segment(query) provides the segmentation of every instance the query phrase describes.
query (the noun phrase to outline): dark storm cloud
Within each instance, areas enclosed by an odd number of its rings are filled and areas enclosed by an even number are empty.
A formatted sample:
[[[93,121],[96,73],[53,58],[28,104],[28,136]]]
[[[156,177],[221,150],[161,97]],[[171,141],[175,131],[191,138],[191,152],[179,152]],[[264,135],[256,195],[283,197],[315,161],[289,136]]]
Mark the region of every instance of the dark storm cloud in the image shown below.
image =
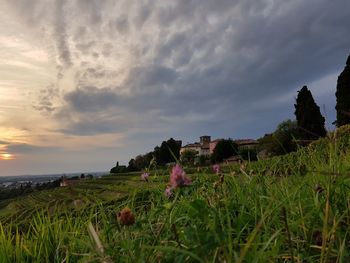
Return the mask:
[[[64,123],[64,128],[59,131],[66,134],[83,136],[119,132],[136,127],[141,129],[150,122],[148,118],[155,112],[162,111],[167,101],[158,101],[159,97],[162,97],[164,92],[160,86],[169,85],[175,81],[177,76],[175,72],[164,67],[155,66],[148,68],[134,68],[131,72],[127,82],[130,88],[134,92],[132,96],[126,95],[118,95],[118,88],[97,88],[93,86],[79,87],[74,90],[64,95],[65,107],[59,112],[55,116],[60,122]],[[90,74],[96,74],[96,70],[90,68]],[[153,91],[149,90],[153,87]],[[146,90],[142,89],[144,86]]]
[[[184,63],[174,63],[184,57],[185,64],[190,61],[188,67],[179,75],[182,80],[177,87],[179,102],[189,97],[207,100],[213,97],[220,98],[223,102],[230,101],[232,106],[228,106],[232,111],[237,110],[237,106],[248,106],[263,99],[268,99],[273,95],[277,97],[296,89],[302,83],[310,82],[335,71],[350,49],[350,38],[344,37],[350,33],[350,28],[346,25],[350,23],[350,2],[341,0],[336,3],[325,1],[310,1],[306,3],[301,1],[285,2],[281,1],[271,4],[267,1],[237,1],[229,6],[227,1],[222,1],[212,6],[209,1],[198,4],[195,0],[186,5],[181,0],[175,7],[159,13],[163,22],[170,24],[177,23],[180,29],[182,21],[188,24],[188,29],[180,33],[168,34],[167,38],[160,42],[156,51],[156,61],[160,63],[172,63],[177,66]]]
[[[115,106],[118,102],[118,98],[114,92],[110,89],[106,88],[100,89],[95,88],[97,87],[90,86],[85,87],[81,87],[69,93],[65,94],[64,99],[70,107],[74,110],[78,112],[94,112],[103,111]]]
[[[192,52],[191,51],[187,44],[188,44],[188,40],[192,39],[191,38],[191,35],[186,32],[183,32],[179,33],[175,33],[171,35],[166,39],[164,39],[162,43],[161,42],[157,50],[157,57],[161,60],[174,58],[177,61],[184,61],[181,63],[174,63],[176,67],[186,64],[190,61]],[[183,55],[179,53],[184,53],[184,55]]]
[[[168,89],[166,85],[170,87],[177,82],[177,74],[169,69],[164,67],[153,66],[147,69],[138,67],[131,70],[127,81],[128,87],[133,91],[132,95],[118,94],[118,87],[113,89],[109,88],[83,87],[68,93],[64,96],[66,106],[65,110],[56,115],[57,119],[63,120],[65,128],[59,130],[64,133],[82,136],[109,133],[124,132],[130,129],[137,129],[147,133],[147,126],[151,127],[151,133],[155,132],[153,128],[157,127],[158,133],[165,129],[171,129],[171,126],[163,127],[164,123],[169,121],[168,118],[177,117],[183,114],[182,123],[186,122],[186,115],[191,114],[197,114],[197,111],[214,113],[217,110],[211,107],[218,103],[217,99],[206,98],[205,102],[201,103],[194,103],[194,99],[201,99],[200,94],[196,97],[187,97],[186,94],[174,96],[176,90]],[[174,119],[169,122],[174,124]],[[195,120],[191,117],[190,121]]]
[[[94,133],[103,133],[117,130],[113,116],[123,112],[124,123],[120,120],[127,128],[129,121],[139,115],[143,117],[138,127],[159,122],[168,123],[166,118],[179,119],[174,126],[181,122],[192,122],[192,128],[197,131],[208,125],[233,130],[242,129],[241,125],[255,124],[255,131],[261,127],[266,128],[265,120],[258,118],[256,112],[272,121],[284,115],[289,117],[293,113],[281,98],[299,89],[302,85],[310,83],[339,70],[350,51],[350,2],[346,0],[336,0],[332,2],[325,0],[296,1],[210,0],[178,1],[142,1],[134,2],[94,1],[77,1],[73,6],[80,25],[71,27],[75,41],[75,47],[82,53],[88,56],[76,75],[76,89],[64,95],[64,104],[73,116],[67,125],[71,128],[64,130],[78,134],[82,131],[90,130]],[[128,76],[118,87],[110,81],[119,77],[120,69],[114,70],[109,61],[119,61],[124,52],[128,52],[136,59],[125,67]],[[246,120],[227,125],[218,123],[227,121],[229,115]],[[66,41],[67,31],[61,30],[62,50],[69,47]],[[105,112],[104,115],[98,114],[99,121],[95,120],[95,129],[90,121],[94,114]],[[63,21],[57,21],[63,25],[62,30],[69,26]],[[58,11],[65,9],[64,2],[59,2],[61,7]],[[104,59],[108,59],[108,63],[99,63]],[[61,115],[66,111],[61,108]],[[119,49],[126,46],[130,49]],[[291,97],[288,101],[293,104]],[[104,80],[109,82],[105,85]]]
[[[16,145],[6,142],[0,142],[3,149],[27,153],[29,159],[33,159],[37,153],[44,152],[36,163],[39,170],[86,169],[106,169],[117,160],[125,162],[133,156],[150,151],[163,140],[172,137],[182,139],[184,143],[197,141],[199,135],[208,134],[215,138],[256,138],[274,130],[281,121],[294,117],[294,97],[303,85],[308,85],[320,107],[330,111],[328,124],[334,120],[336,78],[343,68],[350,51],[350,0],[214,0],[139,0],[135,1],[125,0],[39,0],[35,1],[15,0],[4,0],[5,19],[13,16],[13,21],[4,24],[14,25],[18,33],[2,28],[9,37],[8,42],[17,41],[12,48],[35,46],[35,51],[40,50],[47,53],[48,75],[31,85],[42,85],[38,90],[53,82],[59,89],[58,96],[45,89],[37,95],[34,105],[39,111],[47,113],[47,130],[38,126],[24,134],[40,135],[41,143],[52,145],[72,143],[69,148],[76,148],[74,153],[61,149],[40,148],[34,145]],[[114,144],[113,152],[96,149],[78,152],[84,140],[97,139],[101,147],[107,148]],[[49,76],[56,65],[58,79]],[[63,139],[53,142],[52,134]],[[20,159],[12,163],[17,170]]]
[[[130,69],[128,80],[123,84],[125,85],[134,92],[138,92],[147,93],[152,92],[152,90],[160,91],[162,92],[166,87],[170,87],[175,81],[178,76],[176,71],[173,69],[161,66],[150,65],[147,67],[137,67]]]
[[[76,122],[74,122],[68,123],[64,129],[58,130],[61,132],[65,134],[71,135],[82,136],[89,136],[101,134],[115,133],[126,130],[124,129],[122,123],[114,123],[113,120],[107,120],[91,119],[89,119],[83,118]]]

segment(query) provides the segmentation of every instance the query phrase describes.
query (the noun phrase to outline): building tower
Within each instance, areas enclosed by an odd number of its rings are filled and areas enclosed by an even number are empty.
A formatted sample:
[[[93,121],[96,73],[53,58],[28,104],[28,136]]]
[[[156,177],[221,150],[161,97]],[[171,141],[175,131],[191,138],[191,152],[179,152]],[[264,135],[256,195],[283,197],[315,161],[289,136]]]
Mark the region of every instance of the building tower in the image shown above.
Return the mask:
[[[211,141],[211,136],[201,136],[200,138],[200,142],[201,146],[205,148],[209,148],[209,145]]]

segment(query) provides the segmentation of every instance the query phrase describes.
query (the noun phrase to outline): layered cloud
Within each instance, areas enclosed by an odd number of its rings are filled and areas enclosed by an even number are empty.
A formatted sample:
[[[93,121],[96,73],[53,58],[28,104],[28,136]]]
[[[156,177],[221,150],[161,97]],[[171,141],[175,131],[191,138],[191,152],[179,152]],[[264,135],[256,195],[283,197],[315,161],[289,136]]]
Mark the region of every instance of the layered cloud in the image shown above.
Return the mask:
[[[306,84],[316,84],[311,89],[323,102],[334,108],[334,100],[326,99],[334,95],[336,83],[329,87],[329,79],[333,80],[342,68],[350,51],[350,2],[346,0],[275,1],[267,0],[216,0],[173,1],[83,0],[49,0],[35,1],[7,0],[1,6],[21,34],[21,39],[33,45],[39,45],[48,58],[54,72],[38,85],[33,87],[28,104],[48,121],[48,129],[62,136],[109,136],[117,133],[126,145],[139,145],[132,151],[138,152],[170,136],[191,140],[204,133],[222,137],[256,137],[274,129],[277,123],[293,116],[293,102],[296,91]],[[6,28],[2,28],[0,32],[6,32]]]

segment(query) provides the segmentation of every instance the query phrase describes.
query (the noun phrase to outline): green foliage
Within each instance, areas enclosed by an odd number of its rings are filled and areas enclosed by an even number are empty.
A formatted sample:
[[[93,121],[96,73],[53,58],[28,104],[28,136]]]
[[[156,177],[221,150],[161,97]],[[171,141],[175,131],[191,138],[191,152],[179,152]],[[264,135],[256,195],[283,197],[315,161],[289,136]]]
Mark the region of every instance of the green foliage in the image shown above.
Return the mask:
[[[13,208],[4,215],[4,209],[0,209],[0,262],[184,262],[350,262],[350,216],[348,200],[350,181],[348,174],[350,167],[350,126],[345,126],[333,133],[293,153],[243,165],[222,166],[222,180],[208,170],[190,175],[194,183],[190,187],[175,189],[171,198],[164,197],[164,192],[169,176],[166,170],[152,171],[149,182],[139,182],[139,172],[81,182],[73,187],[43,191],[15,200],[9,205]],[[136,223],[131,226],[121,226],[116,218],[116,214],[125,207],[129,207],[136,217]],[[99,248],[88,229],[89,224],[95,229],[103,249]]]
[[[282,156],[278,156],[265,160],[249,164],[249,169],[255,173],[261,173],[265,175],[271,175],[284,176],[292,174],[297,174],[302,175],[306,173],[306,167],[310,171],[320,171],[329,169],[329,164],[333,165],[334,159],[342,166],[350,161],[348,154],[350,153],[350,125],[345,125],[338,129],[334,132],[330,133],[325,137],[313,142],[306,147],[300,148],[295,152]],[[346,174],[346,168],[337,167],[336,170],[340,173]],[[269,169],[269,167],[273,167],[273,169]]]
[[[295,106],[295,113],[298,126],[300,130],[300,135],[302,139],[307,140],[312,140],[317,139],[320,137],[324,137],[327,133],[325,129],[325,118],[321,115],[319,106],[315,102],[311,93],[307,86],[303,86],[303,87],[298,93]]]
[[[149,166],[153,158],[153,152],[150,152],[144,155],[139,155],[135,157],[135,159],[132,158],[129,162],[128,164],[127,171],[131,172],[134,171],[140,171],[145,168]]]
[[[192,149],[187,149],[183,151],[181,155],[181,159],[182,163],[186,164],[190,164],[193,165],[195,161],[197,155],[197,151],[196,151]]]
[[[210,156],[204,155],[200,155],[198,158],[198,165],[203,166],[210,164]]]
[[[238,153],[242,160],[253,161],[257,161],[257,149],[241,148],[243,149],[239,149]]]
[[[346,65],[346,66],[342,73],[339,76],[337,81],[336,96],[336,104],[337,118],[336,123],[337,127],[339,127],[346,124],[350,124],[350,54],[347,60]]]
[[[281,155],[286,154],[290,152],[296,151],[298,149],[298,145],[296,141],[299,137],[299,130],[296,121],[291,120],[287,120],[280,123],[276,129],[273,134],[267,134],[263,137],[259,139],[259,151],[266,151],[269,156]]]
[[[212,163],[222,162],[224,159],[238,154],[238,147],[236,143],[229,139],[228,140],[224,139],[226,140],[220,140],[217,144],[211,156],[211,159]]]
[[[21,196],[27,195],[33,192],[48,189],[52,189],[60,186],[61,179],[58,179],[51,182],[49,182],[39,183],[34,185],[30,183],[21,184],[20,187],[12,188],[4,188],[0,187],[0,200],[4,201],[5,200]],[[1,202],[0,205],[1,207]]]
[[[0,186],[0,200],[4,200],[16,197],[16,196],[25,195],[30,193],[34,191],[34,189],[31,184],[24,184],[26,185],[16,188],[1,188]]]
[[[177,141],[172,138],[161,143],[161,146],[156,146],[153,151],[143,155],[139,155],[131,159],[128,164],[127,171],[140,171],[148,167],[153,159],[155,158],[155,163],[158,165],[164,166],[165,164],[175,162],[179,159],[180,155],[181,141]]]

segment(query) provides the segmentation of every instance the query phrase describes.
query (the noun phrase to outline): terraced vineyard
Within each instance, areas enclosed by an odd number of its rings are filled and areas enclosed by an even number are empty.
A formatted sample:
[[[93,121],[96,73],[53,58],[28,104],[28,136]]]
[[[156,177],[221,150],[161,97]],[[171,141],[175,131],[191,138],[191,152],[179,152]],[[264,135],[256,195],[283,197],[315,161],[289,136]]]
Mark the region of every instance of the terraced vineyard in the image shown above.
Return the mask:
[[[50,214],[65,211],[70,209],[79,210],[97,203],[104,203],[124,197],[144,189],[145,182],[140,181],[140,173],[130,173],[122,175],[106,175],[99,179],[83,180],[76,184],[71,186],[57,188],[52,190],[37,191],[26,196],[15,199],[3,201],[0,211],[0,223],[23,223],[30,219],[34,213],[41,210],[46,211]],[[148,189],[156,188],[162,180],[167,180],[163,177],[159,177],[157,180],[153,180],[152,184],[147,184]]]
[[[0,262],[311,262],[350,262],[350,159],[350,127],[344,127],[328,137],[300,150],[296,153],[244,165],[230,165],[222,167],[219,174],[213,173],[209,167],[198,170],[192,168],[186,170],[192,181],[171,190],[168,197],[164,191],[169,180],[169,171],[152,171],[149,182],[140,182],[140,173],[111,176],[89,181],[83,181],[71,187],[39,192],[11,201],[1,209],[0,240]],[[127,216],[128,221],[121,220],[124,212]]]

